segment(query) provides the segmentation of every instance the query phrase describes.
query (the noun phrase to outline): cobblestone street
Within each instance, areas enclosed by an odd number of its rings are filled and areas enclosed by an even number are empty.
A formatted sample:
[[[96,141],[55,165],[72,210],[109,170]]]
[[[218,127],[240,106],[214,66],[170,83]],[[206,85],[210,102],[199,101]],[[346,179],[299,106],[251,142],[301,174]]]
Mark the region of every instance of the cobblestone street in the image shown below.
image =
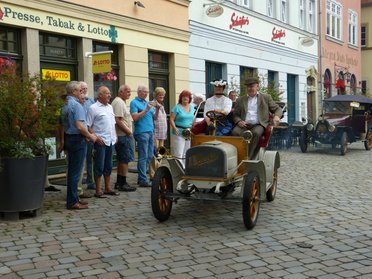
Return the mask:
[[[282,278],[290,279],[313,278],[372,278],[372,188],[371,179],[372,153],[365,150],[361,143],[352,143],[346,156],[340,156],[339,151],[328,148],[309,148],[309,152],[303,155],[297,146],[280,152],[281,164],[277,196],[272,203],[262,203],[256,227],[251,231],[246,230],[242,222],[241,203],[206,202],[182,200],[173,205],[171,216],[167,222],[159,223],[151,214],[150,189],[141,188],[134,192],[104,199],[89,198],[89,210],[69,211],[65,209],[65,187],[60,186],[61,192],[45,194],[45,201],[42,216],[15,221],[0,221],[0,278],[7,278],[170,278],[174,279],[193,278]],[[130,174],[130,182],[134,185],[137,179],[136,174]],[[116,180],[114,173],[112,181]]]

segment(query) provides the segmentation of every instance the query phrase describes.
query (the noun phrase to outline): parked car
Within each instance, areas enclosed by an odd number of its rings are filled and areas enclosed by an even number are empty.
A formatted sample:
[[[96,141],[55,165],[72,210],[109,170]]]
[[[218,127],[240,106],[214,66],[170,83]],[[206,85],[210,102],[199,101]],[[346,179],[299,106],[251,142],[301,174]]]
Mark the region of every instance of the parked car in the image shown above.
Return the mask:
[[[351,95],[337,95],[323,101],[323,113],[315,124],[310,119],[308,122],[302,129],[299,143],[302,152],[307,152],[309,144],[314,144],[318,143],[325,144],[331,144],[333,149],[339,147],[341,155],[346,155],[348,145],[353,142],[359,141],[363,141],[366,150],[370,150],[372,147],[372,99],[363,96]]]
[[[260,141],[256,154],[252,160],[248,159],[249,146],[252,135],[248,130],[244,137],[207,135],[203,134],[198,135],[192,134],[191,130],[185,130],[183,135],[191,140],[191,147],[186,153],[186,163],[184,168],[179,160],[170,155],[163,155],[161,165],[157,170],[152,181],[151,201],[153,214],[160,222],[169,219],[173,203],[180,198],[206,200],[233,201],[242,203],[242,215],[244,224],[247,229],[252,229],[257,222],[261,200],[273,201],[277,192],[278,170],[280,163],[279,152],[266,150],[271,132],[271,126]],[[212,119],[215,125],[217,120],[223,116],[211,111],[206,114]]]

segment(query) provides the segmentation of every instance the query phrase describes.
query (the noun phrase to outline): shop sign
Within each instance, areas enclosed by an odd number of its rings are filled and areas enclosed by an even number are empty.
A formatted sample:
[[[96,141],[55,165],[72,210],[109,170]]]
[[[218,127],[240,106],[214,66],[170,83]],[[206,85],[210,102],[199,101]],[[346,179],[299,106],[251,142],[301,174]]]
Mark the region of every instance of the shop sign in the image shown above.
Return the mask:
[[[93,52],[92,57],[92,71],[94,74],[99,73],[106,73],[111,71],[111,53],[101,54],[94,54]]]
[[[114,44],[117,41],[118,33],[115,26],[103,26],[98,23],[82,21],[72,18],[68,18],[58,15],[50,14],[46,14],[30,10],[23,9],[22,7],[12,6],[0,6],[0,22],[25,26],[47,30],[72,34],[80,36],[85,36],[93,38],[103,38],[111,40]]]
[[[271,41],[274,42],[281,44],[285,45],[283,44],[286,44],[282,41],[280,40],[286,36],[285,30],[281,29],[277,29],[276,27],[273,27],[272,32],[272,36]]]
[[[234,12],[233,12],[230,18],[231,22],[229,26],[229,29],[248,34],[250,32],[243,30],[243,27],[248,26],[250,22],[248,18],[248,16],[243,15],[239,15]]]
[[[206,11],[206,15],[210,17],[217,17],[223,14],[224,10],[223,7],[217,4],[218,5],[213,5],[209,7]]]
[[[71,75],[70,71],[59,70],[47,69],[42,69],[42,79],[51,79],[59,81],[70,81],[71,79]]]

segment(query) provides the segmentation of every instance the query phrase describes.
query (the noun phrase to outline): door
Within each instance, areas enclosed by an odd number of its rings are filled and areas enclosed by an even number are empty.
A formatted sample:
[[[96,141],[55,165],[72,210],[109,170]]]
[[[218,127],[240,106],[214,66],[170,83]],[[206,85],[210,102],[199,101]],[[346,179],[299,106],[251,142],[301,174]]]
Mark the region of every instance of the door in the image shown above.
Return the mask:
[[[296,110],[298,106],[296,98],[296,76],[294,75],[288,74],[287,77],[287,100],[288,98],[287,105],[287,113],[288,123],[291,124],[296,121]]]

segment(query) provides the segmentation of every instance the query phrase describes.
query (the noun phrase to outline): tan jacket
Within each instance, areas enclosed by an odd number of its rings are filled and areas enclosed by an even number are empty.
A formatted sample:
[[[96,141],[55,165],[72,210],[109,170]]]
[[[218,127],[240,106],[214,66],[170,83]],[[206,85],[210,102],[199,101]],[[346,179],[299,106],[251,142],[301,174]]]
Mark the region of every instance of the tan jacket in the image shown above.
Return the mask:
[[[283,112],[279,105],[273,101],[272,97],[268,94],[258,93],[257,97],[258,97],[257,101],[258,119],[260,124],[266,128],[269,123],[270,119],[270,112],[275,115],[276,115],[280,118]],[[241,120],[245,121],[247,111],[248,103],[248,95],[244,95],[246,96],[239,97],[236,102],[235,107],[233,114],[233,120],[236,125]]]

